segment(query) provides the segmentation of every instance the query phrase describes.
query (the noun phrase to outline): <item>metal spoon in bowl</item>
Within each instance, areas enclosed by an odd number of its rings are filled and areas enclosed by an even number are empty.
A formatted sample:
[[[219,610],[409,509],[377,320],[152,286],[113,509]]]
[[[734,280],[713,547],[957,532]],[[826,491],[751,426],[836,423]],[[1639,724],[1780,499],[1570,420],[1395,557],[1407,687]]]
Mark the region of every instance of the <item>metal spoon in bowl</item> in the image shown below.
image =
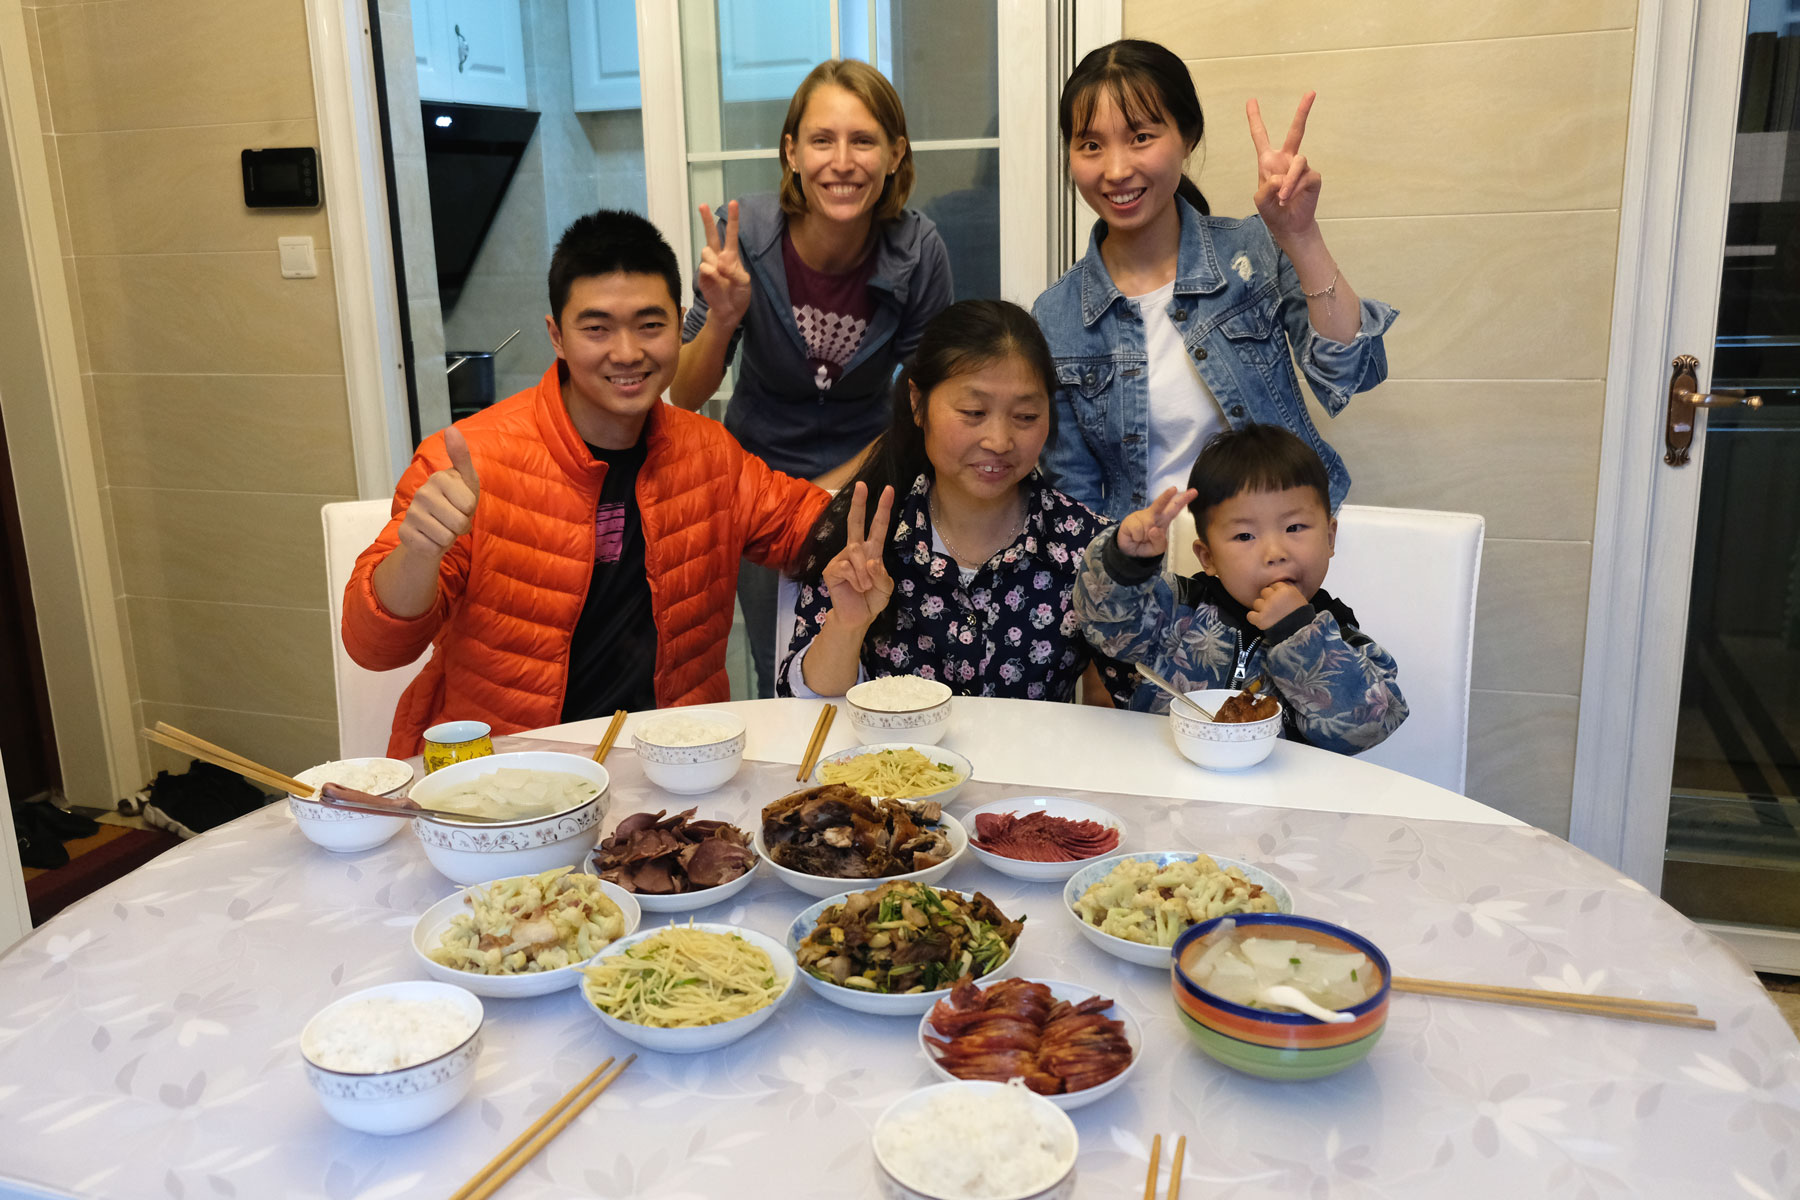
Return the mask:
[[[1263,989],[1257,996],[1259,1003],[1270,1004],[1292,1009],[1326,1023],[1347,1023],[1356,1020],[1354,1014],[1325,1008],[1314,1001],[1302,991],[1289,985],[1273,985]]]
[[[1169,695],[1172,699],[1185,705],[1208,722],[1216,722],[1216,716],[1190,699],[1173,685],[1170,681],[1146,665],[1139,663],[1136,667],[1137,672],[1156,687]]]

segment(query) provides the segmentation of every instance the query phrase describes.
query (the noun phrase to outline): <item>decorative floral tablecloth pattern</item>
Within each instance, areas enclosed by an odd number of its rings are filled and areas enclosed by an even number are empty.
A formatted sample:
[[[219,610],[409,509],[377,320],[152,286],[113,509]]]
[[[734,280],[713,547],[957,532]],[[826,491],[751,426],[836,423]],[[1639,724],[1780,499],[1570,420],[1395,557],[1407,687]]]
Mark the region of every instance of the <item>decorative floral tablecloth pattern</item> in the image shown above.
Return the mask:
[[[1140,1195],[1151,1134],[1188,1134],[1183,1194],[1206,1198],[1553,1197],[1789,1200],[1800,1195],[1800,1045],[1735,955],[1632,882],[1558,839],[1535,830],[1088,794],[1130,823],[1125,849],[1200,848],[1262,864],[1292,888],[1298,911],[1349,925],[1381,945],[1400,974],[1689,1000],[1720,1024],[1713,1033],[1396,995],[1385,1038],[1365,1064],[1327,1080],[1286,1085],[1257,1081],[1216,1066],[1185,1038],[1173,1014],[1166,972],[1118,962],[1082,939],[1060,906],[1060,885],[1020,883],[967,860],[944,885],[987,892],[1008,914],[1029,916],[1018,973],[1083,982],[1110,993],[1142,1022],[1147,1051],[1125,1089],[1077,1113],[1082,1197]],[[279,804],[183,845],[54,919],[0,961],[0,1177],[91,1197],[362,1199],[447,1194],[602,1058],[634,1049],[605,1031],[573,990],[531,1000],[487,1000],[486,1045],[471,1096],[434,1127],[396,1139],[355,1134],[332,1124],[313,1099],[296,1050],[301,1024],[329,1000],[374,983],[421,976],[407,944],[416,916],[456,888],[432,869],[409,831],[371,852],[337,856],[311,845]],[[768,1025],[731,1048],[694,1058],[643,1053],[635,1066],[502,1193],[507,1200],[571,1196],[660,1200],[874,1195],[869,1127],[888,1102],[932,1080],[917,1048],[915,1019],[854,1015],[798,987]],[[779,934],[810,900],[764,872],[743,894],[696,914]],[[761,805],[793,788],[793,768],[752,762],[699,811],[749,826]],[[611,826],[624,812],[695,804],[649,786],[628,748],[614,752]],[[1033,789],[970,783],[951,811]]]

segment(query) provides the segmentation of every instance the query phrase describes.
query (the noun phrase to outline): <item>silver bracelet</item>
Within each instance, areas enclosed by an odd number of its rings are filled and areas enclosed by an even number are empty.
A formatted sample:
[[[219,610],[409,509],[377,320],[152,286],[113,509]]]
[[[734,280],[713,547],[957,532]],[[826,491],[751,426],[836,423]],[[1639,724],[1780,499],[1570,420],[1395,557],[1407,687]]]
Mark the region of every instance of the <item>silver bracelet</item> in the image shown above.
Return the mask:
[[[1318,291],[1308,292],[1303,291],[1303,296],[1309,300],[1321,298],[1335,299],[1335,291],[1340,275],[1339,269],[1334,263],[1334,273],[1331,281],[1327,287]]]

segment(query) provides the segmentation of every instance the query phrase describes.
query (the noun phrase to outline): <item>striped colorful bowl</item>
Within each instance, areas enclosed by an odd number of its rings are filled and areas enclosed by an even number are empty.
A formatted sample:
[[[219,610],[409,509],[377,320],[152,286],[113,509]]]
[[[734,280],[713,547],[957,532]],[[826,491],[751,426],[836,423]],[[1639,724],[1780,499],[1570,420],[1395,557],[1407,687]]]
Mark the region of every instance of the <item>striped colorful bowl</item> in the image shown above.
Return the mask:
[[[1312,918],[1283,913],[1242,914],[1233,918],[1241,929],[1266,931],[1266,936],[1309,942],[1325,949],[1361,952],[1372,961],[1380,984],[1372,997],[1346,1010],[1357,1017],[1348,1023],[1325,1023],[1303,1014],[1256,1009],[1226,1001],[1192,982],[1184,969],[1204,952],[1199,943],[1224,917],[1201,922],[1183,933],[1173,948],[1171,974],[1174,999],[1183,1025],[1204,1052],[1221,1063],[1252,1076],[1274,1080],[1303,1080],[1328,1076],[1364,1060],[1380,1039],[1388,1014],[1390,968],[1387,958],[1373,943],[1346,928]]]

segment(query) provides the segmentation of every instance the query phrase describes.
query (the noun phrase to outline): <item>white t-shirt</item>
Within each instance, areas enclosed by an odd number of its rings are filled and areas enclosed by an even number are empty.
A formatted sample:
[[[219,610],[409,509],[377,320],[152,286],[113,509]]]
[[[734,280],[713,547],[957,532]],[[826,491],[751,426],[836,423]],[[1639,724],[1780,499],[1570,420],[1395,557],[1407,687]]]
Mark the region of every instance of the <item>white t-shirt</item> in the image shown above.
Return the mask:
[[[1130,298],[1138,306],[1146,333],[1149,436],[1147,499],[1152,500],[1168,487],[1185,489],[1193,464],[1205,442],[1227,425],[1222,410],[1201,377],[1185,347],[1180,330],[1166,311],[1173,298],[1174,281],[1148,294]]]

